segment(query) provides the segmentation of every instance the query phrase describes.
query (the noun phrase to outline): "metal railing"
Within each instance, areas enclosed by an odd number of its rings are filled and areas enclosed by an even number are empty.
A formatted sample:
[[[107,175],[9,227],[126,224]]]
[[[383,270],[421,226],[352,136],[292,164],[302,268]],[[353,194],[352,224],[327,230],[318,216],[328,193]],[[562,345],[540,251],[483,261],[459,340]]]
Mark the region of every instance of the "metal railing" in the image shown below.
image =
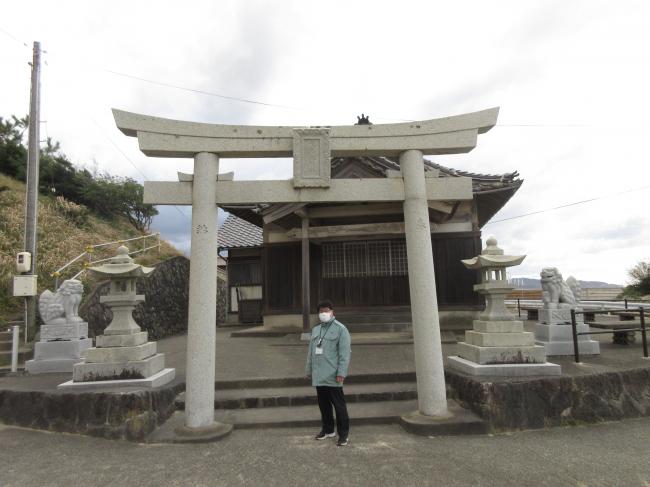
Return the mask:
[[[621,300],[592,300],[580,300],[580,306],[589,310],[601,310],[606,307],[611,308],[615,311],[627,310],[631,308],[637,308],[642,307],[650,310],[650,303],[636,302],[631,302],[627,299]],[[512,306],[516,305],[519,317],[521,313],[522,308],[537,308],[541,309],[544,306],[542,300],[536,299],[524,299],[519,298],[515,299],[506,299],[505,301],[506,305]]]
[[[145,252],[152,249],[157,248],[160,254],[161,244],[160,233],[158,232],[137,237],[87,246],[84,252],[80,254],[52,273],[51,276],[55,278],[55,291],[59,286],[59,282],[63,272],[72,268],[75,263],[81,263],[82,268],[69,279],[75,279],[84,273],[87,269],[93,265],[108,261],[113,257],[109,257],[101,259],[93,260],[93,255],[97,249],[117,244],[122,245],[128,242],[142,241],[142,248],[128,252],[130,256]],[[147,239],[154,238],[157,240],[155,244],[147,246]]]
[[[628,309],[628,313],[639,313],[640,327],[636,328],[622,328],[600,331],[577,332],[577,328],[576,315],[583,314],[586,312],[582,311],[577,311],[571,308],[571,321],[575,362],[578,363],[580,362],[579,346],[578,337],[582,335],[601,334],[609,334],[641,331],[642,339],[643,354],[645,358],[648,358],[648,351],[646,330],[645,321],[645,310],[642,306],[637,309]],[[620,307],[619,309],[607,309],[591,311],[594,315],[599,314],[607,314],[620,311]]]

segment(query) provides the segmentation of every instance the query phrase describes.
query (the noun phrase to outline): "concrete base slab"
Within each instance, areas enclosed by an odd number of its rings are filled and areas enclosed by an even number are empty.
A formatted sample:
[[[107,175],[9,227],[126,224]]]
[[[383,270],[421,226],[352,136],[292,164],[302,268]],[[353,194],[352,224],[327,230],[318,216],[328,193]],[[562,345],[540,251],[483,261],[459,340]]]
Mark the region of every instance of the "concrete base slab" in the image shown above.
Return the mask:
[[[465,434],[485,434],[488,430],[488,423],[483,420],[472,412],[463,408],[452,400],[448,400],[448,410],[449,414],[443,417],[435,417],[423,415],[418,411],[410,412],[401,416],[400,423],[403,429],[410,433],[425,436],[441,436]]]
[[[562,341],[546,342],[537,340],[536,344],[544,346],[545,350],[547,356],[570,356],[574,355],[574,348],[573,341]],[[600,342],[593,340],[579,340],[578,344],[580,355],[595,355],[600,354]]]
[[[175,443],[200,443],[217,441],[229,435],[233,429],[233,425],[216,422],[207,427],[196,428],[192,428],[185,426],[179,426],[174,429],[175,435],[171,441]]]
[[[147,388],[153,388],[162,386],[172,381],[175,377],[175,368],[166,368],[150,377],[142,379],[114,380],[87,382],[74,382],[71,380],[58,385],[56,389],[87,390],[92,390],[112,388],[132,388],[136,387]]]
[[[489,376],[512,377],[534,376],[547,375],[561,375],[561,365],[551,363],[519,364],[491,364],[483,365],[475,363],[457,356],[448,356],[448,364],[451,369],[474,376]]]
[[[82,362],[75,364],[72,371],[73,375],[73,381],[78,382],[96,382],[98,378],[111,379],[120,376],[123,374],[136,378],[138,375],[143,378],[151,377],[165,368],[165,358],[164,354],[159,353],[140,361],[98,363],[90,363]]]
[[[72,372],[74,364],[78,363],[83,359],[77,358],[69,358],[65,359],[30,360],[25,363],[25,371],[31,374],[62,373],[63,372]]]
[[[185,426],[185,411],[178,411],[160,427],[149,435],[147,439],[147,443],[202,443],[218,441],[229,435],[233,429],[233,425],[216,421],[211,426],[200,428],[189,428]]]

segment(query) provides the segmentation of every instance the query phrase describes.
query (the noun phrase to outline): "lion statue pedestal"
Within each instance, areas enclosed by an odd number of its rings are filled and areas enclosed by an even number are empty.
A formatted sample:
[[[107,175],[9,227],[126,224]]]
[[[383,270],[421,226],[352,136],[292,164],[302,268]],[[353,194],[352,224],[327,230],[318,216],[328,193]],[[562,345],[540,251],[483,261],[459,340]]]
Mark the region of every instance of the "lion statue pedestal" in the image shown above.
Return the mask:
[[[564,281],[558,269],[554,267],[543,268],[540,274],[541,278],[543,307],[539,312],[539,322],[535,326],[535,334],[536,344],[545,346],[546,355],[553,356],[568,356],[574,354],[573,340],[571,322],[571,309],[580,310],[580,303],[581,291],[579,283],[575,278],[571,277]],[[599,342],[591,339],[589,335],[579,335],[578,340],[580,355],[592,355],[600,353]],[[583,315],[579,313],[576,317],[578,333],[589,332],[589,326],[584,323]]]
[[[83,292],[82,282],[72,279],[63,282],[54,294],[49,289],[42,293],[39,299],[39,310],[41,317],[45,324],[40,327],[40,341],[35,344],[34,353],[34,359],[26,362],[25,367],[26,371],[32,374],[68,372],[72,372],[74,364],[83,360],[83,353],[92,346],[92,339],[88,338],[88,325],[77,315]]]

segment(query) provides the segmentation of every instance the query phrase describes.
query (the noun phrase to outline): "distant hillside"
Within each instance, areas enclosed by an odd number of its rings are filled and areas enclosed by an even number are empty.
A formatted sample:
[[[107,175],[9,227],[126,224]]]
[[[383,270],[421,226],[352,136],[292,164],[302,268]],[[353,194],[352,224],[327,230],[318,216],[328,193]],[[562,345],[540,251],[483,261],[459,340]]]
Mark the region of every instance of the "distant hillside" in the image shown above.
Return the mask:
[[[37,270],[39,278],[38,293],[53,286],[52,272],[84,251],[88,245],[121,240],[142,235],[124,216],[117,216],[109,218],[99,216],[84,206],[73,203],[61,197],[46,196],[40,195],[39,200],[38,231],[38,257]],[[12,297],[12,277],[14,273],[14,261],[16,253],[23,250],[25,187],[24,183],[0,173],[0,255],[0,321],[16,314],[22,307],[22,299]],[[163,240],[161,247],[161,256],[154,250],[147,253],[136,261],[144,264],[156,262],[181,253]],[[97,251],[94,256],[94,260],[114,255],[116,246],[109,246],[103,252]],[[81,268],[77,267],[70,275],[64,274],[61,279],[69,278]]]
[[[518,289],[541,289],[541,284],[539,279],[517,277],[509,280],[510,283]],[[606,282],[594,281],[585,281],[579,280],[581,287],[585,289],[604,288],[622,288],[622,285],[605,283]]]

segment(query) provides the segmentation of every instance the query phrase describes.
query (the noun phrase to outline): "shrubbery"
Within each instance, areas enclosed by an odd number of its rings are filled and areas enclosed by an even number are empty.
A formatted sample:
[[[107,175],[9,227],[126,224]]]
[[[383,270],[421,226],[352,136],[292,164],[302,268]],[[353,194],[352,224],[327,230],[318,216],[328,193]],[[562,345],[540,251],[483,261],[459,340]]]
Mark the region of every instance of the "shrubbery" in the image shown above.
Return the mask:
[[[635,265],[635,266],[628,270],[628,274],[630,278],[630,284],[624,288],[624,290],[621,296],[631,298],[638,298],[650,295],[650,261],[641,261]]]
[[[114,176],[105,173],[94,174],[84,168],[78,170],[60,150],[60,144],[48,138],[45,145],[41,150],[39,178],[39,191],[43,194],[64,198],[65,203],[61,202],[55,204],[71,204],[82,205],[108,219],[117,215],[123,215],[140,231],[145,232],[149,229],[152,219],[158,212],[153,206],[142,203],[143,187],[136,181],[130,178]],[[20,119],[14,116],[9,119],[0,119],[0,172],[22,181],[25,179],[27,152],[23,139],[28,126],[27,118]],[[70,217],[83,224],[84,218],[81,209],[69,207]]]

